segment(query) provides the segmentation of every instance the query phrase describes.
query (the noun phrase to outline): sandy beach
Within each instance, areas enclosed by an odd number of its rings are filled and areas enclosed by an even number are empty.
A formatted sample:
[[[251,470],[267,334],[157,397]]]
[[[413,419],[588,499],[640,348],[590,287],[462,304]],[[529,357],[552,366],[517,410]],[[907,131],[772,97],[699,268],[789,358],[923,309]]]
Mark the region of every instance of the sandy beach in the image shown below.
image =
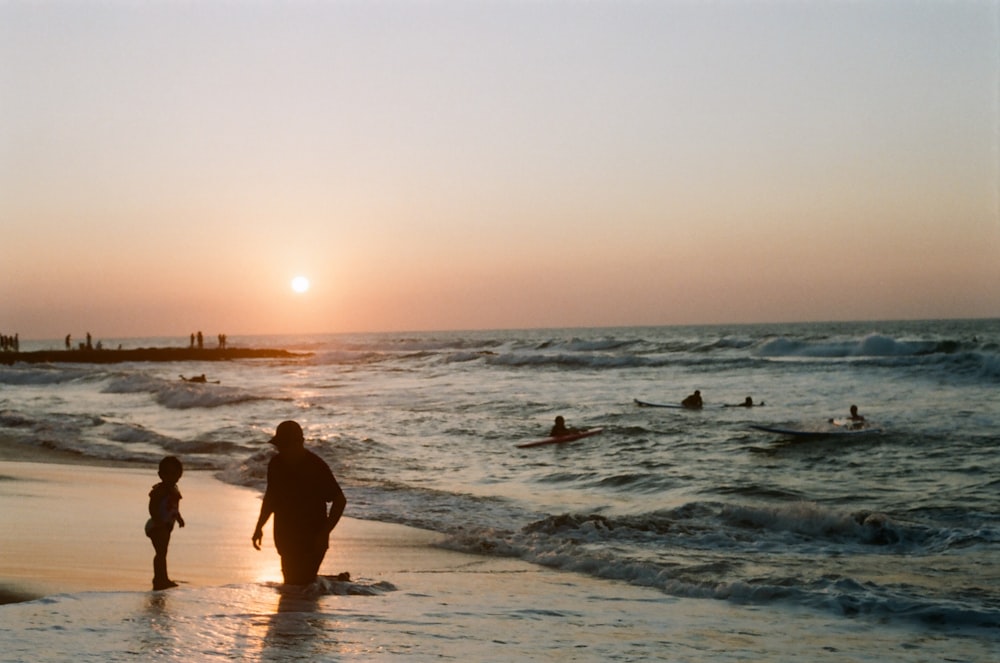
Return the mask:
[[[146,518],[146,493],[157,480],[155,470],[124,467],[106,467],[0,460],[0,502],[6,530],[16,535],[4,537],[4,553],[0,561],[0,596],[24,598],[83,591],[146,590],[150,588],[152,547],[141,530]],[[168,559],[171,576],[191,587],[246,583],[281,582],[280,563],[268,530],[263,551],[254,550],[249,541],[260,503],[256,492],[223,484],[205,472],[186,472],[179,485],[183,495],[182,510],[188,526],[174,529]],[[338,528],[321,572],[332,575],[345,571],[374,578],[429,563],[429,545],[441,537],[423,530],[345,518]],[[435,556],[447,557],[450,553],[435,550]]]

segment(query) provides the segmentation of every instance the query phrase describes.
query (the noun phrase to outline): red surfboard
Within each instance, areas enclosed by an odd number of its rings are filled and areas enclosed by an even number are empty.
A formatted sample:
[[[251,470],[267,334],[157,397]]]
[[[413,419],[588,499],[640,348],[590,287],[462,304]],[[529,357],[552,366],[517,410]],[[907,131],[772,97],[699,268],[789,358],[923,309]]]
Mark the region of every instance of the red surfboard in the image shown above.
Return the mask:
[[[602,432],[604,428],[594,428],[560,436],[550,437],[535,441],[518,444],[516,448],[527,448],[546,445],[573,441],[598,434]]]

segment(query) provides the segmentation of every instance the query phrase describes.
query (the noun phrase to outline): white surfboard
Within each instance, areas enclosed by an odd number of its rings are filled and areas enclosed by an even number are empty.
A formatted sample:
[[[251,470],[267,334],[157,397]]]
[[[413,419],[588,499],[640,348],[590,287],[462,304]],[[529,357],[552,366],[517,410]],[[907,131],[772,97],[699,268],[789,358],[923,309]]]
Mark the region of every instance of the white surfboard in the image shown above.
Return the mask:
[[[759,431],[794,437],[827,437],[850,436],[878,434],[882,432],[881,428],[873,427],[851,428],[832,425],[826,427],[808,428],[797,428],[776,426],[750,425],[749,427]]]

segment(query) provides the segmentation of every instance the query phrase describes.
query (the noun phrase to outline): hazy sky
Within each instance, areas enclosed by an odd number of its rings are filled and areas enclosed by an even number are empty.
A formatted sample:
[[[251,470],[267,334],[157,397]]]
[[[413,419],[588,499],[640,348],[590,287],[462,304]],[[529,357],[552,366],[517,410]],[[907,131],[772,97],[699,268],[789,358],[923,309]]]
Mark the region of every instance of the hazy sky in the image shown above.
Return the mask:
[[[35,338],[165,335],[376,331],[1000,316],[1000,0],[579,1],[375,0],[340,1],[0,2],[0,331]],[[311,279],[311,290],[295,294],[289,284],[299,274]]]

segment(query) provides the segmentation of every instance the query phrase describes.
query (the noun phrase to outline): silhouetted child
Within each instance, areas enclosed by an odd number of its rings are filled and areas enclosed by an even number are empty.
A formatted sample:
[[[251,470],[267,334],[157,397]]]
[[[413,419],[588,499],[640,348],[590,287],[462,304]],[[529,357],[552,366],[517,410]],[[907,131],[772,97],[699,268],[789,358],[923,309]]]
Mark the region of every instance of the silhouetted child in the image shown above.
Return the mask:
[[[176,485],[183,473],[183,468],[179,459],[173,456],[167,456],[160,461],[158,472],[161,482],[154,485],[149,494],[149,503],[148,508],[150,517],[145,526],[145,533],[151,539],[155,554],[153,562],[154,573],[153,590],[160,590],[176,587],[177,583],[170,580],[167,571],[167,552],[171,534],[175,521],[181,528],[186,525],[179,511],[180,493]]]

